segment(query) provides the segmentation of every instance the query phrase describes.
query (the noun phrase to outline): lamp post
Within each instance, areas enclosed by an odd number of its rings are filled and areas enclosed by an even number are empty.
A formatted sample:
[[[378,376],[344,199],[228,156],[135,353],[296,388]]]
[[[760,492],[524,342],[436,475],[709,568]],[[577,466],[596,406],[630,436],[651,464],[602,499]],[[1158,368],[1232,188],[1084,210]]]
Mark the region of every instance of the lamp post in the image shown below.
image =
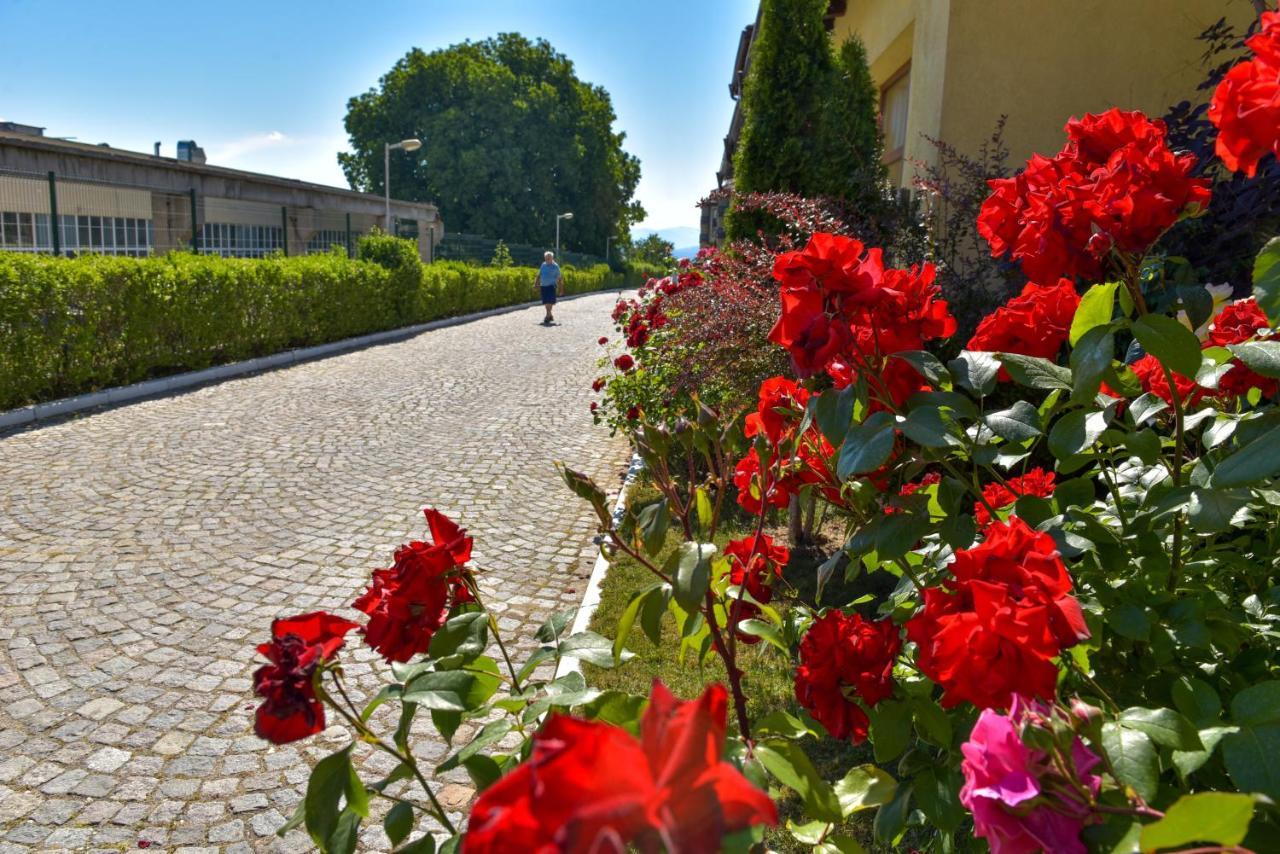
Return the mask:
[[[606,236],[606,242],[605,261],[607,265],[610,259],[609,258],[609,251],[611,236]]]
[[[560,259],[560,224],[561,220],[573,220],[573,215],[572,211],[556,215],[556,228],[555,249],[557,263]]]
[[[390,196],[389,154],[393,150],[402,150],[410,153],[421,148],[423,142],[416,138],[408,138],[396,143],[384,143],[384,180],[385,202],[385,224],[389,234],[391,227]]]

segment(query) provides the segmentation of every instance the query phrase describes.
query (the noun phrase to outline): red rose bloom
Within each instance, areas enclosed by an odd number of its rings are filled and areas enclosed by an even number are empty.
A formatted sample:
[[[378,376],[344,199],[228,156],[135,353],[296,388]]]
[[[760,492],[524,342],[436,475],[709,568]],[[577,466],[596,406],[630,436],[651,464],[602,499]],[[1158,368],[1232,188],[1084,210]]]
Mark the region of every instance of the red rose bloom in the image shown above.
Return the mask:
[[[1271,325],[1253,297],[1228,304],[1214,320],[1208,336],[1209,344],[1224,347],[1245,342],[1259,337],[1263,340],[1276,340],[1279,336],[1258,334],[1268,331]],[[1274,397],[1280,389],[1280,382],[1256,373],[1238,359],[1232,359],[1233,368],[1219,379],[1219,390],[1224,395],[1235,397],[1244,395],[1254,388],[1258,388],[1264,397]]]
[[[371,616],[365,631],[366,642],[391,662],[406,662],[415,655],[427,651],[434,633],[443,625],[451,608],[473,598],[464,582],[462,568],[470,559],[472,540],[462,529],[438,511],[426,508],[425,512],[433,539],[431,544],[413,541],[397,549],[392,568],[374,570],[370,587],[352,606]]]
[[[992,483],[984,487],[982,493],[986,503],[997,511],[1013,504],[1023,495],[1030,495],[1045,498],[1051,497],[1055,487],[1055,474],[1037,467],[1029,470],[1024,476],[1007,479],[1006,484]],[[979,527],[985,527],[991,523],[992,517],[986,506],[981,502],[975,502],[974,509],[976,521]]]
[[[592,386],[593,392],[599,392],[606,386],[607,382],[604,378],[598,378],[593,381]]]
[[[617,370],[624,372],[628,372],[632,370],[635,363],[633,357],[629,354],[623,354],[614,359],[614,365]]]
[[[743,599],[733,604],[730,609],[730,621],[733,628],[740,622],[757,617],[761,611],[755,603],[768,604],[772,598],[772,580],[781,577],[783,567],[789,562],[790,552],[786,547],[775,543],[769,535],[762,535],[758,538],[754,535],[731,541],[724,546],[723,553],[730,562],[729,579],[731,584],[741,586],[754,602]],[[759,637],[738,632],[739,642],[750,644],[759,643]]]
[[[873,706],[893,694],[892,671],[902,644],[898,628],[888,619],[872,622],[856,614],[831,611],[815,621],[802,639],[799,651],[800,663],[795,675],[796,699],[826,728],[833,738],[861,742],[867,737],[869,721],[864,711],[849,696],[854,695],[868,706]]]
[[[1009,255],[1022,263],[1023,272],[1034,281],[1053,281],[1063,277],[1077,277],[1094,282],[1103,275],[1103,260],[1112,249],[1142,255],[1184,211],[1201,209],[1209,204],[1209,180],[1190,177],[1196,161],[1192,154],[1175,155],[1167,146],[1165,124],[1138,113],[1113,109],[1099,115],[1089,115],[1067,122],[1068,143],[1053,159],[1035,155],[1020,175],[988,182],[993,192],[979,210],[978,231],[990,243],[993,257]]]
[[[1280,12],[1266,12],[1261,16],[1262,30],[1248,39],[1245,44],[1255,53],[1252,59],[1237,64],[1230,69],[1215,91],[1209,107],[1208,118],[1219,130],[1215,148],[1216,154],[1231,171],[1244,171],[1250,178],[1256,174],[1260,160],[1268,154],[1280,153]]]
[[[287,744],[325,729],[324,705],[316,698],[312,684],[312,676],[317,666],[330,658],[343,646],[346,633],[359,627],[356,623],[322,612],[314,612],[291,618],[274,620],[272,624],[272,641],[256,648],[270,663],[259,668],[253,675],[254,691],[265,700],[255,714],[255,732],[259,737],[277,744]]]
[[[601,336],[598,340],[598,344],[601,346],[605,346],[608,342],[608,338],[605,336]]]
[[[907,622],[907,636],[917,644],[917,667],[943,688],[942,706],[950,708],[966,701],[980,708],[1007,708],[1014,694],[1050,699],[1055,694],[1057,667],[1052,661],[1062,650],[1089,636],[1078,603],[1069,595],[1072,584],[1051,537],[1034,531],[1015,517],[1007,523],[995,523],[985,531],[985,541],[974,549],[958,550],[951,568],[953,577],[941,587],[923,590],[924,606]]]
[[[554,714],[534,737],[530,758],[483,792],[473,806],[462,848],[464,854],[502,854],[515,850],[541,854],[590,854],[609,851],[719,851],[724,837],[757,824],[777,824],[777,808],[765,793],[752,786],[737,768],[722,759],[726,728],[727,698],[723,686],[710,685],[697,701],[681,702],[656,680],[642,722],[639,742],[621,727]]]
[[[974,351],[1012,353],[1055,360],[1067,339],[1079,301],[1074,284],[1069,279],[1060,279],[1056,285],[1027,284],[1019,295],[1011,299],[980,322],[966,349]],[[1002,367],[1001,380],[1010,380],[1008,373]]]
[[[1148,354],[1130,365],[1145,392],[1154,394],[1173,406],[1173,396],[1163,366],[1156,357]],[[1179,399],[1184,407],[1193,406],[1203,398],[1205,392],[1194,381],[1173,371],[1175,386]]]
[[[783,441],[800,421],[810,396],[808,391],[786,377],[771,377],[762,383],[758,392],[757,412],[748,414],[744,420],[744,434],[750,439],[758,434],[765,436],[771,444],[776,446]]]
[[[758,454],[754,446],[736,466],[733,480],[737,491],[737,500],[740,506],[750,514],[759,514],[763,506],[778,507],[786,507],[789,501],[790,493],[779,483],[771,458],[769,466],[762,470]]]

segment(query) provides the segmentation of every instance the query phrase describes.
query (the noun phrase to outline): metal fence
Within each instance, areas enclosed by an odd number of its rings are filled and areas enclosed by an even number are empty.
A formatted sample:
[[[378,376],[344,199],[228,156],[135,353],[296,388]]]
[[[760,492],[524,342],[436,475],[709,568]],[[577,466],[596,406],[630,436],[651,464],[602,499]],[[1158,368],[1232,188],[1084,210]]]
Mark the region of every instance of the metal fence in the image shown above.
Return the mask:
[[[81,178],[65,179],[52,172],[44,174],[0,170],[0,251],[73,255],[88,253],[139,257],[181,249],[226,257],[256,258],[275,253],[298,255],[328,252],[336,246],[353,255],[357,241],[379,223],[376,216],[205,196],[193,190],[184,192]]]
[[[493,259],[499,240],[471,234],[459,233],[445,233],[436,249],[436,258],[488,264]],[[507,243],[506,247],[514,263],[519,266],[537,266],[542,263],[544,252],[554,247]],[[606,263],[604,257],[562,250],[557,259],[560,263],[580,267],[586,267]]]

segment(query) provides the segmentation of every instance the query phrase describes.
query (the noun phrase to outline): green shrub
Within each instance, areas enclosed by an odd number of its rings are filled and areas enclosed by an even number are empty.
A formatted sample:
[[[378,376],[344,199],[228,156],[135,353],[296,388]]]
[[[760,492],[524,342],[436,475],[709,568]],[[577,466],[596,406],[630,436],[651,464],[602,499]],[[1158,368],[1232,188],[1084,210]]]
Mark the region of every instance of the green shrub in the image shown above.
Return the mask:
[[[249,260],[175,253],[162,257],[137,259],[94,256],[67,258],[0,253],[0,410],[141,380],[456,315],[534,300],[536,271],[530,268],[486,268],[452,262],[420,263],[413,242],[378,234],[361,240],[356,260],[342,253]],[[566,295],[634,284],[637,277],[612,272],[603,264],[586,269],[564,268]]]

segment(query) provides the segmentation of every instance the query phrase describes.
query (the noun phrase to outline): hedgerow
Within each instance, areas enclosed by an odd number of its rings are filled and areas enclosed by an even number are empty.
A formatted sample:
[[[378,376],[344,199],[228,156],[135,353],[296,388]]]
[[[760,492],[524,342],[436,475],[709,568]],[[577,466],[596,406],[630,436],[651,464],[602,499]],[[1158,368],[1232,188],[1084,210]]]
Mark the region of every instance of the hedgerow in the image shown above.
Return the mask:
[[[339,253],[301,257],[231,259],[178,253],[152,258],[89,256],[67,258],[0,253],[0,410],[234,361],[533,299],[533,269],[477,267],[454,262],[420,263],[412,243],[387,236],[364,239],[356,260]],[[564,268],[566,295],[622,286],[628,277],[600,265],[587,269]]]

